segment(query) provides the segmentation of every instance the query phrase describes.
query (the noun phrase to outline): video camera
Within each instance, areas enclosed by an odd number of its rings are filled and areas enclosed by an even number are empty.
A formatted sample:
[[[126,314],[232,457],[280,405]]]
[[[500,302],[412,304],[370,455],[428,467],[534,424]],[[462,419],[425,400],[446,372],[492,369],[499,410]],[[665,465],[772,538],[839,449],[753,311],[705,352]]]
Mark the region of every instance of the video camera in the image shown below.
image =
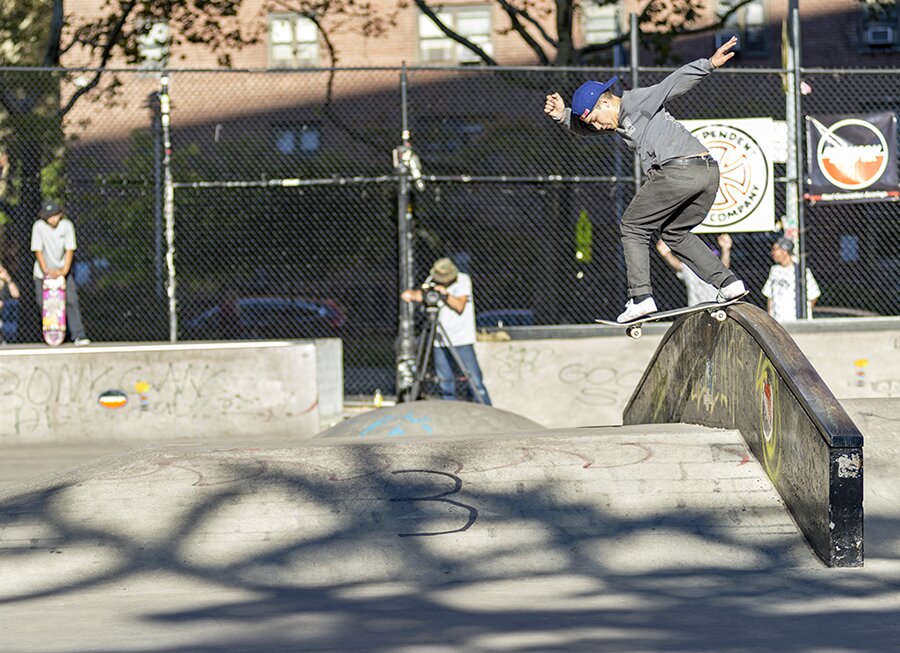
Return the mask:
[[[423,303],[426,308],[437,308],[443,297],[441,293],[436,290],[437,283],[435,282],[430,277],[422,284],[423,298]]]

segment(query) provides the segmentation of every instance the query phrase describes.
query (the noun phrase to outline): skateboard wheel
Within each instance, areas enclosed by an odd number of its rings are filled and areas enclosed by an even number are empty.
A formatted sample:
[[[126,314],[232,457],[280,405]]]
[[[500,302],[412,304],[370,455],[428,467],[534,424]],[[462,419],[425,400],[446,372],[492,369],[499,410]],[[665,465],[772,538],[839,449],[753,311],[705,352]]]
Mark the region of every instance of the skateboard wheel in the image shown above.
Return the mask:
[[[727,316],[725,311],[720,309],[721,310],[714,311],[712,316],[716,321],[722,322],[726,320]]]
[[[633,339],[637,339],[641,337],[642,331],[640,327],[631,327],[626,330],[626,334]]]

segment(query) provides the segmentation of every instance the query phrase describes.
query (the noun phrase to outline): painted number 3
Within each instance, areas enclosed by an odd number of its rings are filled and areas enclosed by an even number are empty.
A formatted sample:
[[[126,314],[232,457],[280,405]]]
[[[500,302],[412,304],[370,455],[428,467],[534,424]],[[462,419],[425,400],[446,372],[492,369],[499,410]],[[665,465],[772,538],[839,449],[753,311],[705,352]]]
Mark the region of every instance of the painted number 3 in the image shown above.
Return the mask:
[[[432,532],[398,533],[399,537],[417,537],[441,535],[467,531],[474,523],[478,516],[477,508],[446,498],[459,492],[462,486],[462,482],[460,478],[452,474],[430,470],[397,470],[390,473],[395,474],[404,474],[415,473],[440,475],[448,478],[453,481],[454,487],[447,491],[432,495],[423,497],[395,498],[390,501],[395,502],[413,502],[426,501],[446,503],[464,509],[468,512],[467,522],[460,528],[449,530]]]

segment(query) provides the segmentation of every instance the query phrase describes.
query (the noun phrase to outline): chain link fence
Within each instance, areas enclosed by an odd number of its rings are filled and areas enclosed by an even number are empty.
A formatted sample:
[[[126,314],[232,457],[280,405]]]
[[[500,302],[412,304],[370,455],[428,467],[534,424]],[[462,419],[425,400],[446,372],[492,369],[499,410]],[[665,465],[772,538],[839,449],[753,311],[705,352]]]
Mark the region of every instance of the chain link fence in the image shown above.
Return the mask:
[[[586,77],[630,76],[623,70],[466,68],[407,70],[408,98],[403,106],[399,69],[350,69],[299,71],[169,71],[178,340],[341,337],[345,346],[346,390],[350,395],[392,391],[398,315],[398,180],[391,153],[401,142],[402,114],[406,111],[414,150],[422,159],[424,187],[412,196],[416,277],[423,280],[433,259],[448,255],[473,276],[480,327],[590,323],[597,317],[615,316],[627,298],[617,220],[635,192],[633,157],[612,138],[581,139],[567,133],[542,114],[544,96],[558,90],[566,99]],[[169,340],[170,330],[165,232],[165,174],[159,75],[130,71],[107,71],[93,87],[94,71],[0,70],[4,98],[0,126],[2,165],[3,259],[23,292],[18,302],[5,297],[3,336],[12,343],[40,340],[37,310],[32,294],[29,233],[43,195],[61,199],[76,226],[79,243],[75,269],[88,336],[97,341]],[[814,315],[900,315],[898,216],[896,203],[805,206],[807,259],[823,291]],[[678,119],[765,117],[785,120],[785,96],[780,72],[725,68],[669,106]],[[803,97],[803,113],[818,115],[880,111],[900,108],[900,71],[804,71],[812,93]],[[770,246],[779,233],[733,233],[732,268],[751,287],[750,301],[764,305],[760,290],[771,266]],[[658,256],[652,258],[652,278],[661,310],[686,303],[685,286]],[[786,168],[775,163],[775,216],[786,214]],[[672,69],[640,69],[639,85],[656,84]]]

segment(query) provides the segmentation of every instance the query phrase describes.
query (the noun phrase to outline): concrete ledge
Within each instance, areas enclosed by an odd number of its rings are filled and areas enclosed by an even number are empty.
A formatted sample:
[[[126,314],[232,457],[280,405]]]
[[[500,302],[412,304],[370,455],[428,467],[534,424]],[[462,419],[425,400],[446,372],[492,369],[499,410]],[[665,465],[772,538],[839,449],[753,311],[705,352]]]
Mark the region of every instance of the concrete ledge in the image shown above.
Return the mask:
[[[662,340],[624,412],[624,424],[682,422],[739,430],[761,463],[817,554],[830,566],[850,567],[863,565],[863,510],[862,435],[821,378],[785,330],[760,309],[745,303],[728,308],[729,319],[719,324],[704,311],[678,319]]]
[[[115,440],[150,441],[288,434],[298,438],[310,438],[320,430],[320,406],[326,405],[333,413],[342,400],[340,372],[320,375],[319,368],[340,370],[340,342],[262,341],[231,343],[207,343],[201,342],[94,345],[82,348],[13,347],[0,350],[0,444],[52,442],[83,442]],[[323,394],[318,378],[331,378]]]

